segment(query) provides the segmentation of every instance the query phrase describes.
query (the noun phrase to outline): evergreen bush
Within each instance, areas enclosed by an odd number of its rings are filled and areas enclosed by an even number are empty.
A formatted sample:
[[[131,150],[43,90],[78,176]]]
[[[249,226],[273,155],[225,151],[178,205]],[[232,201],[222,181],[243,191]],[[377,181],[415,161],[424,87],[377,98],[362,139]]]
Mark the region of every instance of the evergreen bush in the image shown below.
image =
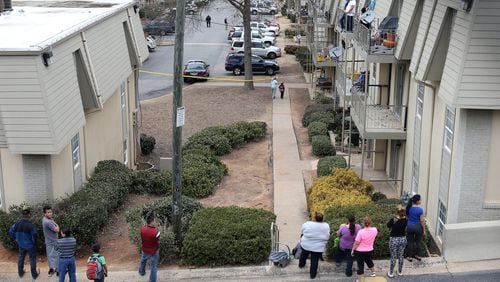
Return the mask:
[[[327,156],[319,159],[317,166],[317,176],[325,176],[332,175],[338,167],[339,168],[345,168],[347,167],[347,163],[344,157],[335,155],[337,156]]]
[[[184,263],[189,265],[206,266],[235,265],[239,264],[244,265],[261,263],[267,260],[269,252],[271,241],[269,228],[271,223],[275,220],[275,215],[271,212],[259,209],[237,207],[232,205],[231,207],[225,207],[205,208],[198,211],[193,215],[188,231],[183,243],[182,256]]]
[[[312,140],[312,137],[315,136],[321,135],[326,136],[328,136],[328,131],[327,124],[324,123],[319,121],[315,121],[315,122],[310,123],[308,127],[308,132],[309,140]]]
[[[329,136],[319,135],[317,136],[313,136],[311,140],[313,154],[320,157],[325,156],[332,156],[336,154],[336,153],[335,149],[330,140]]]
[[[149,155],[153,150],[156,144],[156,141],[154,137],[143,133],[141,133],[140,138],[140,140],[141,154],[145,155]]]
[[[171,173],[167,171],[151,170],[139,170],[133,172],[131,178],[131,193],[141,194],[146,193],[156,195],[169,195],[171,192],[171,185],[172,177]]]
[[[214,155],[202,150],[195,150],[188,150],[183,153],[182,167],[183,167],[182,171],[183,195],[195,198],[204,197],[211,195],[224,176],[227,174],[227,167]]]
[[[328,128],[332,127],[331,126],[335,121],[335,114],[331,113],[332,112],[320,111],[316,111],[318,112],[313,112],[304,116],[303,121],[303,125],[305,126],[309,126],[309,124],[316,121],[321,122],[322,122],[328,125]]]

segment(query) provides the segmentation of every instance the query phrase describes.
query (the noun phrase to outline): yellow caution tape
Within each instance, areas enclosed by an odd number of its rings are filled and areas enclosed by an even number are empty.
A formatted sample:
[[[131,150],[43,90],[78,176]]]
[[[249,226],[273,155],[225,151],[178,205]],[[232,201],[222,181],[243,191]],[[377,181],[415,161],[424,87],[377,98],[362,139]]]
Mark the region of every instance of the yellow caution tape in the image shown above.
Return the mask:
[[[243,82],[252,81],[256,82],[263,81],[269,81],[272,79],[270,78],[263,78],[250,80],[234,78],[222,77],[203,77],[186,75],[182,75],[182,77],[189,78],[205,79],[210,80],[224,81],[239,82]],[[157,75],[166,76],[173,76],[173,73],[158,72],[143,70],[139,70],[140,72],[145,73]]]

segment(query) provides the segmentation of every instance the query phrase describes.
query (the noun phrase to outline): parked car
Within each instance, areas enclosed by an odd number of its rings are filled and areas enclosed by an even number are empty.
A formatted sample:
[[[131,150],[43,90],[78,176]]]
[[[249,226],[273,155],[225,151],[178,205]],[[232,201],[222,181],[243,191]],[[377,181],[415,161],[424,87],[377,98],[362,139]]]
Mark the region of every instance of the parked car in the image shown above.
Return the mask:
[[[275,44],[276,40],[276,38],[275,37],[267,36],[263,35],[260,31],[256,30],[252,30],[252,39],[258,39],[265,43],[267,47]],[[232,41],[239,40],[243,40],[244,36],[244,31],[235,31],[232,36]]]
[[[190,15],[194,15],[198,13],[198,7],[193,3],[188,3],[187,5],[186,3],[185,13]]]
[[[281,48],[274,46],[267,46],[259,40],[252,40],[251,54],[256,55],[265,58],[274,59],[281,56]],[[230,50],[231,53],[244,53],[244,41],[240,40],[242,41],[233,41]]]
[[[269,60],[265,60],[258,56],[252,54],[252,73],[264,73],[268,75],[273,75],[279,71],[279,66],[277,62]],[[240,53],[231,53],[226,57],[225,66],[226,71],[231,71],[235,75],[241,75],[244,71],[244,54]]]
[[[262,14],[266,14],[275,15],[277,12],[278,8],[275,6],[274,5],[268,6],[262,3],[259,3],[255,5],[251,5],[250,10],[252,15]]]
[[[169,33],[174,33],[175,31],[175,23],[169,21],[165,21],[161,20],[163,21],[154,21],[147,24],[143,27],[144,32],[146,32],[150,35],[158,35],[163,36]]]
[[[157,46],[155,38],[152,36],[146,36],[146,41],[148,49],[149,52],[153,52],[155,51]]]
[[[275,34],[275,36],[278,36],[280,32],[280,30],[279,26],[272,26],[268,25],[264,22],[260,22],[252,21],[254,22],[250,22],[251,27],[254,28],[258,28],[266,32],[270,32]]]
[[[209,76],[210,76],[209,69],[209,64],[208,64],[202,60],[189,60],[185,66],[183,71],[183,75],[190,76],[196,76],[194,77],[184,77],[183,80],[186,83],[192,82],[191,83],[198,81],[196,80],[206,81]]]
[[[264,29],[256,27],[251,27],[251,30],[254,31],[254,30],[260,32],[263,36],[267,37],[271,37],[275,38],[276,36],[277,35],[273,32],[267,31]]]

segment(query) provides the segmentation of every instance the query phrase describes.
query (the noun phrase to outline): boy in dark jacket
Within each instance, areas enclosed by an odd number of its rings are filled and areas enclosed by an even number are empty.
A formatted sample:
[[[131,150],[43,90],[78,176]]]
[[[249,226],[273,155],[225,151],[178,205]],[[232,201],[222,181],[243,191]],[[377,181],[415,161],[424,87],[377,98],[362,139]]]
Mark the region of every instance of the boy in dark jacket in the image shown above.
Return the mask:
[[[33,279],[36,279],[39,275],[36,269],[36,257],[37,235],[37,229],[30,221],[31,213],[29,209],[24,209],[22,212],[22,219],[12,226],[9,232],[11,236],[15,238],[19,248],[18,263],[18,273],[19,277],[23,277],[25,272],[24,271],[24,262],[26,254],[28,253],[30,258],[30,268]]]

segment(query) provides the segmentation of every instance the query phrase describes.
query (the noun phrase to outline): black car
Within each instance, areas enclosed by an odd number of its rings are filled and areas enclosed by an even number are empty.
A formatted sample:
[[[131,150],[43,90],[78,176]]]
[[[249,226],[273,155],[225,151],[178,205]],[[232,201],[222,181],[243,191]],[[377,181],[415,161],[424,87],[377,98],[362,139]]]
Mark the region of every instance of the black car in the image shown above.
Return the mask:
[[[205,61],[199,60],[191,60],[185,65],[183,73],[184,77],[183,80],[185,83],[194,82],[198,80],[201,80],[206,81],[210,74],[209,73],[209,65],[204,62]]]
[[[278,63],[274,61],[269,60],[265,60],[258,56],[252,54],[252,73],[264,73],[268,75],[273,75],[280,70]],[[225,63],[225,67],[226,71],[232,71],[234,75],[241,75],[244,71],[244,54],[240,54],[236,53],[237,54],[228,54]]]
[[[163,36],[167,34],[168,33],[174,33],[175,31],[175,25],[173,22],[165,21],[160,21],[156,22],[151,22],[147,24],[143,27],[144,32],[146,32],[150,35],[158,35]]]

